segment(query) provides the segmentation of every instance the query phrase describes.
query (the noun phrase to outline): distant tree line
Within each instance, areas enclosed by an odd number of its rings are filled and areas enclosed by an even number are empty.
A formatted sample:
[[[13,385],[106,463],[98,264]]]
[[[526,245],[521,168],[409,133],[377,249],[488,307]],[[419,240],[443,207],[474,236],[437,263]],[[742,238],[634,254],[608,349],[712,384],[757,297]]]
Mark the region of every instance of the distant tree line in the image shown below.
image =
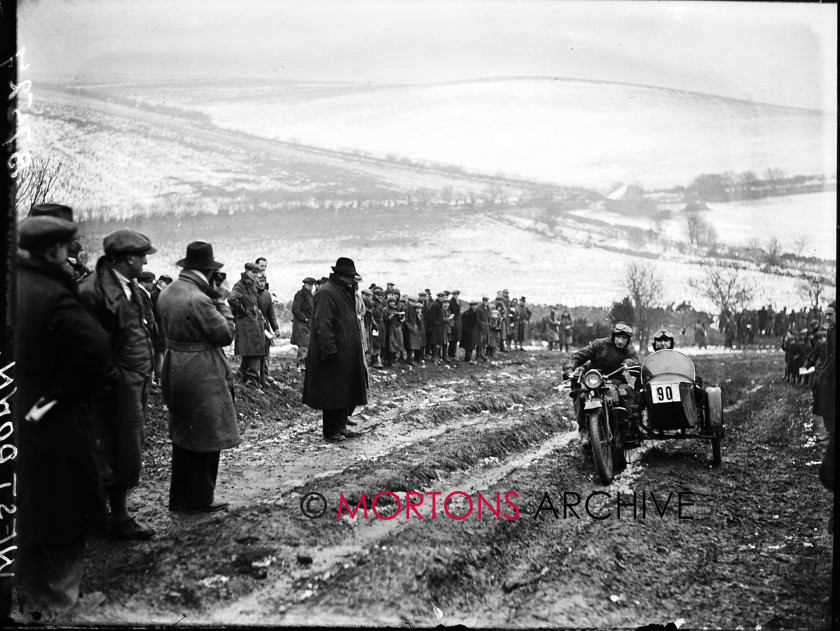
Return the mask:
[[[746,171],[739,174],[728,172],[716,174],[702,174],[696,177],[688,187],[677,187],[670,190],[682,194],[685,201],[721,202],[758,199],[767,197],[825,191],[836,187],[836,184],[828,182],[825,174],[786,176],[779,168],[768,168],[760,176],[752,171]]]

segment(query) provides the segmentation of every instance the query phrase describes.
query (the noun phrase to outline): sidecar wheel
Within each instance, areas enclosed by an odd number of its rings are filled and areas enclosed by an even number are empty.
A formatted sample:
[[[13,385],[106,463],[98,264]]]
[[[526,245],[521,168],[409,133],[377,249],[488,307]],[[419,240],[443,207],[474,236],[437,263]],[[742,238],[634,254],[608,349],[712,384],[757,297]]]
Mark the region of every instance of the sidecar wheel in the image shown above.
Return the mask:
[[[707,430],[714,436],[711,440],[712,444],[713,465],[718,466],[722,463],[721,442],[724,433],[722,400],[720,387],[710,387],[706,389],[707,397],[707,409],[706,407]]]

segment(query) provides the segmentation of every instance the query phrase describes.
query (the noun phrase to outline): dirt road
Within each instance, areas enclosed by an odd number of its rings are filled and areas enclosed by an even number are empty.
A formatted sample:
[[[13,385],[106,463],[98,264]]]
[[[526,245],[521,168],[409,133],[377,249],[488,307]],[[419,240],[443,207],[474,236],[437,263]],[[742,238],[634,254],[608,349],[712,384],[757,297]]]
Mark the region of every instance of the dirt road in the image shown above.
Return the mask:
[[[162,400],[153,396],[144,484],[130,499],[140,521],[158,528],[155,540],[127,544],[96,540],[90,547],[85,585],[109,597],[85,622],[307,625],[491,626],[496,627],[611,627],[673,622],[692,628],[813,628],[823,621],[829,592],[832,537],[828,525],[832,498],[818,483],[819,433],[808,410],[809,390],[782,382],[781,357],[770,352],[696,356],[697,370],[707,384],[722,385],[727,428],[721,469],[711,468],[711,447],[698,441],[646,443],[609,488],[597,483],[591,459],[579,451],[568,393],[558,390],[562,354],[537,351],[509,353],[493,364],[437,366],[376,372],[371,404],[357,414],[361,436],[335,446],[320,440],[320,414],[299,405],[301,376],[286,358],[275,359],[275,375],[283,386],[269,393],[236,392],[244,443],[222,455],[217,497],[231,502],[230,512],[197,517],[167,512],[169,453]],[[326,513],[317,520],[301,512],[321,506],[315,492],[326,500]]]

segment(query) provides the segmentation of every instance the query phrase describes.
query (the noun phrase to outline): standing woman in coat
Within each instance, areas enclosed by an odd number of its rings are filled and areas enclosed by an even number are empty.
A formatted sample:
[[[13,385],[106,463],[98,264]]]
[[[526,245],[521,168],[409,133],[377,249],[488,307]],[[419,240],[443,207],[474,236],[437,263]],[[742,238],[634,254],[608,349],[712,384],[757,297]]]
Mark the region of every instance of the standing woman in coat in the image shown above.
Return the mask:
[[[355,425],[349,418],[356,407],[367,403],[368,378],[355,307],[356,273],[354,261],[345,257],[339,257],[328,280],[315,294],[314,309],[302,398],[303,403],[314,409],[323,410],[323,436],[326,441],[332,443],[343,442],[346,436],[354,436],[346,428],[348,424]]]
[[[166,341],[162,386],[163,396],[170,413],[169,433],[172,444],[172,466],[169,505],[170,511],[211,512],[227,509],[228,504],[214,499],[221,450],[233,448],[241,442],[233,399],[233,374],[223,351],[234,339],[233,316],[211,280],[223,264],[214,260],[212,244],[194,241],[187,246],[186,257],[177,263],[182,269],[178,279],[162,291],[158,301],[158,308]]]

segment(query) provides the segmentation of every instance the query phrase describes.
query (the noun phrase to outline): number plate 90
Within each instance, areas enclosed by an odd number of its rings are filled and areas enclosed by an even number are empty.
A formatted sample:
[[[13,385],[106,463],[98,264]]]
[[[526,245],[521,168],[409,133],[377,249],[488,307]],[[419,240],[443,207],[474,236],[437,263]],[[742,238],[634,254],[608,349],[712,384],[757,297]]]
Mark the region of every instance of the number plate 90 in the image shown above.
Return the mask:
[[[659,383],[657,384],[651,384],[651,398],[653,404],[680,402],[679,383]]]

